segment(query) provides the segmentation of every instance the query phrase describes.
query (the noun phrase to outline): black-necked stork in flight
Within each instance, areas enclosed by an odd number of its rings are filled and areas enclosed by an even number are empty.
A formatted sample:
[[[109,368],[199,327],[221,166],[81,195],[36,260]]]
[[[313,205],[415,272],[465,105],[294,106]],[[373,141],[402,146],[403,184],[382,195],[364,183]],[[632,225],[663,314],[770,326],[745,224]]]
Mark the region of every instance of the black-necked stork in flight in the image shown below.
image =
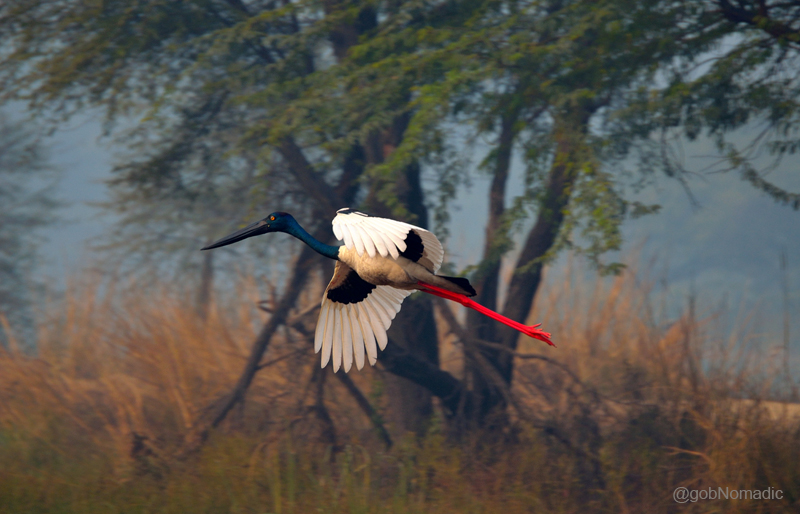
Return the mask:
[[[314,239],[289,213],[277,212],[203,248],[207,250],[231,244],[253,236],[273,232],[285,232],[299,239],[324,256],[337,261],[333,276],[323,296],[315,334],[315,352],[322,351],[321,366],[325,367],[332,358],[335,373],[342,365],[346,373],[350,370],[354,356],[358,370],[364,366],[365,350],[371,365],[376,363],[378,346],[382,351],[388,342],[386,332],[405,298],[417,290],[451,300],[478,311],[525,334],[554,346],[549,334],[538,329],[539,325],[527,326],[509,319],[471,300],[476,293],[466,278],[435,275],[443,260],[444,252],[440,241],[429,231],[406,223],[368,215],[350,208],[339,209],[333,221],[333,231],[337,239],[344,242],[344,246],[331,246]]]

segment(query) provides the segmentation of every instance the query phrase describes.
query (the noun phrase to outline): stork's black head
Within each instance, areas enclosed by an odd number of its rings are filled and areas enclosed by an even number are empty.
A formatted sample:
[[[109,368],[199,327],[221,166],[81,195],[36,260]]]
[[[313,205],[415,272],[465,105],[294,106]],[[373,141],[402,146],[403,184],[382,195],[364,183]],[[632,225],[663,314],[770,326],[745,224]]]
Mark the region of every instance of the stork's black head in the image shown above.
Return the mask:
[[[291,232],[294,227],[298,224],[290,214],[283,212],[274,212],[265,218],[227,236],[201,249],[208,250],[228,245],[255,236],[272,232]]]

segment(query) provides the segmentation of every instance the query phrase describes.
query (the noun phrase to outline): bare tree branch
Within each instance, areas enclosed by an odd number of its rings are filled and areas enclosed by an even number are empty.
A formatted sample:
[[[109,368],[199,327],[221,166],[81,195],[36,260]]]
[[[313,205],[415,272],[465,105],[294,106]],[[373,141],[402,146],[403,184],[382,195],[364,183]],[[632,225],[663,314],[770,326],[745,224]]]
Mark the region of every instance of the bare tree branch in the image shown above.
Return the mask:
[[[345,387],[371,422],[377,431],[379,436],[383,441],[388,449],[394,444],[388,432],[381,421],[379,414],[376,412],[367,399],[346,373],[336,373],[335,375]]]
[[[752,9],[747,9],[741,6],[735,6],[728,0],[717,0],[717,4],[719,8],[718,12],[731,22],[738,23],[743,23],[763,31],[772,37],[789,43],[796,46],[800,44],[800,30],[791,26],[776,20],[769,16],[769,7],[764,1],[758,1],[759,5]]]

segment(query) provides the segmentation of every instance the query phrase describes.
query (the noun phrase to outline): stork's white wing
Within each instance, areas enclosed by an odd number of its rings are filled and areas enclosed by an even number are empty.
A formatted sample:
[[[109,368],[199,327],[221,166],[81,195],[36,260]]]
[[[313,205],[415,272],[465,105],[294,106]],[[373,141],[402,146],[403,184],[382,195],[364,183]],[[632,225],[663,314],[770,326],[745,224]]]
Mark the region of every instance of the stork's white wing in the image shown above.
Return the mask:
[[[333,222],[333,231],[338,240],[344,241],[346,247],[357,252],[362,257],[365,253],[372,257],[379,255],[386,257],[390,255],[396,259],[402,254],[420,264],[435,273],[441,265],[444,255],[442,245],[434,235],[425,229],[399,221],[376,217],[351,209],[346,208],[338,210]]]
[[[341,261],[337,261],[333,277],[324,294],[315,334],[315,352],[321,352],[321,367],[325,367],[332,358],[335,373],[342,365],[346,373],[350,370],[354,358],[358,369],[363,368],[366,354],[370,364],[374,365],[377,360],[377,348],[384,350],[388,341],[386,333],[400,308],[403,300],[412,292],[385,286],[375,286],[364,281],[348,266]]]

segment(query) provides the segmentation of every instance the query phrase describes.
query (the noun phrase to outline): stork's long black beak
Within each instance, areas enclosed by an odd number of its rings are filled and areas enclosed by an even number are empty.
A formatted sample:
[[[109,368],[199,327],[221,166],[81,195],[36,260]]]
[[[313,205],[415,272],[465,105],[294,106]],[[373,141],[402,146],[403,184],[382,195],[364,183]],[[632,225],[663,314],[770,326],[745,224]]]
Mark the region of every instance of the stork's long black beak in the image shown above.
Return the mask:
[[[218,240],[203,248],[200,250],[208,250],[232,244],[253,236],[264,234],[270,231],[270,225],[265,219],[251,224],[244,228]]]

